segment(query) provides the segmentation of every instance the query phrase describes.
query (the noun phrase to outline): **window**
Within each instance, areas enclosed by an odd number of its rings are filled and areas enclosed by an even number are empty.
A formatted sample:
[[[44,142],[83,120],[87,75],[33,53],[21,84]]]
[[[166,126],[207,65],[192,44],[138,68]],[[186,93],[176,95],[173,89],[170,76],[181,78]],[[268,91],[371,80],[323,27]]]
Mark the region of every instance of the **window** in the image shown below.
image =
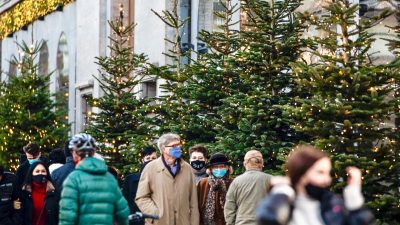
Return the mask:
[[[62,111],[64,119],[68,122],[68,114],[69,92],[69,60],[67,40],[65,35],[63,32],[60,37],[58,46],[56,64],[57,62],[56,76],[57,74],[56,83],[56,99],[58,107],[56,108],[61,111]]]
[[[151,80],[143,82],[142,83],[142,88],[141,97],[144,98],[152,98],[156,97],[157,93],[157,84],[155,80]]]
[[[88,127],[92,113],[92,108],[89,102],[92,97],[92,94],[85,94],[81,96],[81,113],[82,111],[81,119],[82,125],[81,129],[82,131],[86,129]]]
[[[15,77],[17,74],[17,64],[15,56],[12,56],[9,62],[9,66],[8,75],[10,77]]]
[[[150,105],[154,105],[156,102],[155,103],[155,98],[157,95],[157,83],[155,79],[149,79],[151,80],[147,80],[141,83],[142,92],[141,93],[141,98],[149,98],[153,100],[150,103]]]
[[[43,42],[40,50],[39,59],[39,75],[47,75],[48,73],[48,59],[49,55],[47,43],[45,42]]]
[[[359,15],[366,18],[371,18],[374,16],[378,16],[383,10],[387,9],[396,10],[397,4],[395,0],[388,0],[384,1],[376,0],[359,0]]]
[[[222,32],[220,26],[224,24],[224,19],[214,14],[216,13],[220,13],[225,11],[225,9],[223,5],[221,4],[220,0],[213,0],[213,27],[212,31],[215,32]]]

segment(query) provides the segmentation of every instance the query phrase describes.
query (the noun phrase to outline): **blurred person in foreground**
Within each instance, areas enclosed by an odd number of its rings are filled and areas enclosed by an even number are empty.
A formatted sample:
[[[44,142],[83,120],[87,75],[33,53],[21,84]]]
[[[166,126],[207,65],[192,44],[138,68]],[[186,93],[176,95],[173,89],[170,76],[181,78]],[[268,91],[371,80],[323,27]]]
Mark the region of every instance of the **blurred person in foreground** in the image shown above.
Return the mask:
[[[329,157],[322,151],[312,146],[306,145],[300,145],[295,148],[288,158],[286,163],[288,177],[274,177],[271,181],[272,189],[268,196],[261,203],[257,210],[258,224],[263,225],[360,225],[370,225],[375,224],[373,214],[368,210],[363,208],[364,199],[361,190],[361,171],[355,167],[348,167],[346,171],[348,175],[347,184],[343,191],[344,201],[328,189],[332,181],[331,174],[331,162]]]

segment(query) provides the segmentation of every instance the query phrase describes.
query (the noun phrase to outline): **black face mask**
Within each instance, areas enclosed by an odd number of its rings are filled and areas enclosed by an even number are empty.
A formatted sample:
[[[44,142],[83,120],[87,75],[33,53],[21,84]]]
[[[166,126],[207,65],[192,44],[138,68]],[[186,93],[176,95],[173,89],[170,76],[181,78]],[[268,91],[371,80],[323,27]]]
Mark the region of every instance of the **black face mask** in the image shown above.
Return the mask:
[[[32,176],[32,180],[37,183],[42,184],[47,182],[47,179],[45,175],[39,174],[41,175],[36,175]]]
[[[321,187],[313,185],[309,183],[305,187],[307,194],[312,198],[316,200],[321,201],[324,195],[324,193],[328,191],[328,189],[326,188]]]
[[[191,161],[190,164],[191,165],[193,169],[198,170],[200,170],[204,168],[205,166],[205,161],[195,160],[196,161]]]

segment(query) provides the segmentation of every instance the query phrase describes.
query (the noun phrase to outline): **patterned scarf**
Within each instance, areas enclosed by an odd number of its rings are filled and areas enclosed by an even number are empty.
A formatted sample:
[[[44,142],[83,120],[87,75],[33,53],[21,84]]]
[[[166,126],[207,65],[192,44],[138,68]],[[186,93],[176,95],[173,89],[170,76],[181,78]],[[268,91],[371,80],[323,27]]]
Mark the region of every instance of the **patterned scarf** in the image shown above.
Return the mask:
[[[224,207],[226,194],[227,192],[227,184],[229,180],[226,175],[222,178],[215,178],[214,176],[210,176],[209,178],[208,176],[208,182],[210,186],[210,188],[206,198],[206,202],[205,202],[203,219],[204,221],[204,225],[212,225],[216,224],[214,218],[217,204],[219,204],[223,210]],[[218,192],[219,198],[220,199],[216,199],[216,196]]]

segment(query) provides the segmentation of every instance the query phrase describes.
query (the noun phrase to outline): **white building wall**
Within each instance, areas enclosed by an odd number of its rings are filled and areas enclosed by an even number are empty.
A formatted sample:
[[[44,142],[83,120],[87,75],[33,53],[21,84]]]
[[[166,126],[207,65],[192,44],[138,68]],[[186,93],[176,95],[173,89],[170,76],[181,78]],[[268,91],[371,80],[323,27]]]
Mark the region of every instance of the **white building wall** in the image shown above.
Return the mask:
[[[76,44],[76,60],[77,64],[76,69],[75,95],[74,94],[76,104],[74,116],[74,119],[76,126],[73,133],[80,133],[84,128],[84,113],[83,108],[85,95],[91,95],[94,97],[99,97],[101,93],[98,84],[93,77],[93,75],[97,75],[99,66],[95,62],[97,56],[104,55],[104,47],[100,45],[100,41],[104,41],[101,36],[101,31],[100,27],[101,23],[101,16],[105,17],[107,14],[101,14],[100,10],[106,2],[101,0],[82,0],[76,2],[77,6],[76,33],[78,42]]]
[[[157,12],[161,14],[162,10],[166,10],[166,0],[136,0],[134,7],[134,13],[135,17],[134,20],[136,24],[134,36],[134,50],[136,54],[145,53],[148,57],[150,62],[156,64],[160,65],[165,65],[166,61],[166,57],[162,54],[165,48],[166,44],[164,39],[166,32],[166,25],[150,10],[152,9]],[[157,88],[157,96],[161,95],[160,88]],[[158,86],[164,82],[162,80],[158,80],[157,85]]]

